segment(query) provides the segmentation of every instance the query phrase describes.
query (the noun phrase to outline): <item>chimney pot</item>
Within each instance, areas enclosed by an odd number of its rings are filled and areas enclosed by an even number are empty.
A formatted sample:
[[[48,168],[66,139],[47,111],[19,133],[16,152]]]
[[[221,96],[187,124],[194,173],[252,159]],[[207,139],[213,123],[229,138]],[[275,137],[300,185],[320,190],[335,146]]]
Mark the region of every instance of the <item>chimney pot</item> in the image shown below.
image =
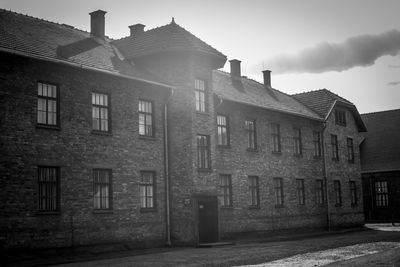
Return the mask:
[[[231,72],[231,77],[234,78],[240,78],[241,76],[241,67],[240,65],[241,61],[236,59],[235,59],[228,61],[230,62]]]
[[[136,36],[144,32],[144,29],[145,25],[138,23],[140,24],[137,24],[129,26],[130,30],[130,36]]]
[[[105,17],[106,11],[101,10],[97,10],[90,13],[89,13],[91,17],[91,33],[92,35],[100,38],[104,38],[105,36]]]
[[[271,87],[271,71],[269,70],[263,70],[265,71],[261,71],[263,72],[264,86],[267,87]]]

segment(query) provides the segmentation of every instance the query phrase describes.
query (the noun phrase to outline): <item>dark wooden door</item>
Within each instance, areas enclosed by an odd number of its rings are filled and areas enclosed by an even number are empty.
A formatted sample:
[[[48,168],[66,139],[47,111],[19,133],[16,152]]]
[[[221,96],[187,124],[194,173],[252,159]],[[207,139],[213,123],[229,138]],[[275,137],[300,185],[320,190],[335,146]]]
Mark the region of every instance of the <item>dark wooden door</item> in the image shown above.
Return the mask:
[[[209,199],[204,199],[198,200],[198,207],[199,229],[199,243],[203,243],[218,242],[218,219],[217,198],[211,198]]]

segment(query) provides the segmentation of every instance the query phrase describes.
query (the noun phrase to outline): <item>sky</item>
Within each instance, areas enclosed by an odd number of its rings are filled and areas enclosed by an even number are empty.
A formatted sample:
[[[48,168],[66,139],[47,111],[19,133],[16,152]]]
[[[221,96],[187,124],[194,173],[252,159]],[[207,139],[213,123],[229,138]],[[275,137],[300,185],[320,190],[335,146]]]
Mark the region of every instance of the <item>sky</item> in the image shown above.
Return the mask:
[[[138,23],[146,25],[145,30],[169,24],[173,16],[178,24],[227,56],[228,60],[237,59],[241,61],[242,74],[252,79],[262,82],[262,70],[267,69],[272,71],[271,82],[273,87],[288,94],[292,94],[325,88],[353,102],[361,113],[367,113],[400,108],[400,0],[222,0],[78,0],[0,0],[0,8],[6,9],[55,22],[64,23],[86,31],[90,31],[90,18],[88,13],[100,9],[106,11],[106,36],[117,39],[130,35],[128,26]],[[223,69],[229,72],[230,68],[228,61]]]

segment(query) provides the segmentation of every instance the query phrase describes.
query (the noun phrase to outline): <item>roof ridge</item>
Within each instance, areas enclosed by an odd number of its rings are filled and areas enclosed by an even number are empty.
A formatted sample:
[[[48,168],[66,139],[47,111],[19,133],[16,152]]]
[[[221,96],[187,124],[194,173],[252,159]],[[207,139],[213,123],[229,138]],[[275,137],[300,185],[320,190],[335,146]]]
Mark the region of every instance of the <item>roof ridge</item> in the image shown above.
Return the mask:
[[[35,17],[30,15],[17,12],[10,9],[11,10],[0,8],[0,12],[5,12],[20,16],[21,16],[47,23],[63,27],[67,27],[65,28],[76,30],[85,33],[90,34],[90,32],[77,28],[75,26],[64,23],[61,23],[52,21],[42,18]],[[113,41],[114,40],[110,37],[105,35],[105,37],[109,39],[111,41]]]
[[[385,110],[379,111],[369,112],[361,114],[360,114],[361,116],[366,115],[370,115],[379,113],[392,112],[400,112],[400,109],[391,109],[389,110]]]

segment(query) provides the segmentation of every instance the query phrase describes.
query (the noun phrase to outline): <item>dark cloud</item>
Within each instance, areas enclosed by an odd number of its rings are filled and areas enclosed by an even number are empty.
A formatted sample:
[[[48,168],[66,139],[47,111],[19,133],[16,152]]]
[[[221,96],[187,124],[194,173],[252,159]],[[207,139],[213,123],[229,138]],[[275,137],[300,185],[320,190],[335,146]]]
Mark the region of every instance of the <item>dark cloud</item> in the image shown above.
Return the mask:
[[[387,85],[392,86],[400,85],[400,81],[393,81],[395,82],[391,82],[387,83]]]
[[[362,35],[349,38],[342,43],[320,43],[313,47],[305,49],[294,55],[286,54],[279,55],[264,62],[267,67],[275,73],[319,73],[331,71],[344,71],[359,66],[368,66],[373,65],[378,58],[387,55],[396,56],[400,51],[400,32],[396,30],[392,30],[378,35]]]

